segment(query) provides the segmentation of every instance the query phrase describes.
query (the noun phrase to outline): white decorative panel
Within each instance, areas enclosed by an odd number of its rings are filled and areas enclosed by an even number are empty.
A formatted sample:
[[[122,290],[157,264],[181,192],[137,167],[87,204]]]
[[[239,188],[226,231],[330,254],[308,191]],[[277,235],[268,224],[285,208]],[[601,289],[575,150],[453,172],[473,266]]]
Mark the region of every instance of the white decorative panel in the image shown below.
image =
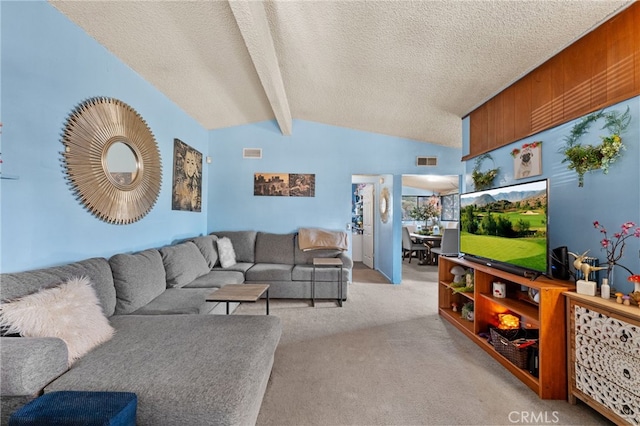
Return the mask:
[[[634,395],[613,383],[610,379],[604,378],[580,365],[575,363],[575,377],[577,389],[611,410],[616,414],[624,419],[633,425],[640,425],[640,397]]]
[[[633,425],[640,425],[640,327],[576,304],[574,313],[575,327],[575,346],[574,361],[576,388]]]
[[[640,327],[619,320],[581,306],[575,306],[575,322],[576,332],[582,334],[589,336],[620,351],[628,353],[636,358],[640,358]]]
[[[576,348],[575,361],[579,364],[606,378],[614,383],[639,397],[640,397],[640,358],[636,358],[602,343],[585,335],[576,334]]]

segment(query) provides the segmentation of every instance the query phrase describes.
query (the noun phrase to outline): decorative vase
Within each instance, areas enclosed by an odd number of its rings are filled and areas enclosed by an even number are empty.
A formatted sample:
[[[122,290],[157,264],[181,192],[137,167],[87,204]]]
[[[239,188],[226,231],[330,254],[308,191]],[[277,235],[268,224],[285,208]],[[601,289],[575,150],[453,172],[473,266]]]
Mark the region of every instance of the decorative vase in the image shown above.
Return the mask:
[[[614,272],[615,264],[608,263],[607,273],[607,277],[609,286],[615,287],[614,276]]]
[[[610,299],[610,287],[608,283],[608,279],[607,278],[603,278],[601,288],[601,297],[606,300]]]

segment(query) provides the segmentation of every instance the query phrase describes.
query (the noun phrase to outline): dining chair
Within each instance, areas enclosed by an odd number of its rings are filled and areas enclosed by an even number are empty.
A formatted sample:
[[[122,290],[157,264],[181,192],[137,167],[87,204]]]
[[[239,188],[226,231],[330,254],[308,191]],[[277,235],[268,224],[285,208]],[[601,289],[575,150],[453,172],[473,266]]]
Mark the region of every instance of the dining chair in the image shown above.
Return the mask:
[[[408,254],[410,264],[412,256],[415,251],[418,255],[419,260],[422,260],[427,253],[428,249],[425,245],[417,242],[411,238],[409,230],[407,227],[402,227],[402,238],[403,262]]]
[[[459,245],[459,231],[457,227],[455,228],[447,228],[443,229],[443,232],[440,247],[435,247],[431,249],[431,253],[435,256],[435,261],[437,264],[437,257],[440,255],[457,255],[459,252],[458,243]]]

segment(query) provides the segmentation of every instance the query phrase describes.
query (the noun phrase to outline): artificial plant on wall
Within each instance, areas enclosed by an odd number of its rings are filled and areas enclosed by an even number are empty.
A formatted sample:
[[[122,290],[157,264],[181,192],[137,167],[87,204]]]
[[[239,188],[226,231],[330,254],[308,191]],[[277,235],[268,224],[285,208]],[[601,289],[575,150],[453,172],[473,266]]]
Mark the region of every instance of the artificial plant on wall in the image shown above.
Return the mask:
[[[578,175],[578,187],[584,187],[584,173],[594,170],[602,169],[604,174],[608,174],[609,166],[615,162],[625,148],[622,142],[621,135],[626,129],[630,122],[629,107],[623,114],[613,111],[607,112],[601,111],[588,115],[574,125],[569,135],[565,137],[565,145],[560,149],[565,157],[562,162],[569,162],[568,169],[575,170]],[[602,129],[606,129],[611,133],[607,136],[600,136],[602,143],[598,145],[583,145],[578,142],[589,129],[592,123],[600,119],[604,119],[605,123]]]
[[[472,172],[472,177],[474,184],[476,190],[481,190],[489,188],[493,185],[493,182],[499,171],[499,167],[495,167],[495,162],[493,168],[485,172],[480,171],[484,160],[488,159],[493,162],[493,159],[490,154],[486,153],[477,157],[475,161],[474,168]]]

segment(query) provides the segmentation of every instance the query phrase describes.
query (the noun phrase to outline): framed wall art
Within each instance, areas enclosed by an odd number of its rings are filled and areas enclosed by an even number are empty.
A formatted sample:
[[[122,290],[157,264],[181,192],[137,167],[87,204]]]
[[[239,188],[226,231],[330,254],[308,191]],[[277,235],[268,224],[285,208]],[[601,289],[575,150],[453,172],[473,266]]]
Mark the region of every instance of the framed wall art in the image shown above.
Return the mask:
[[[281,196],[304,197],[315,197],[315,174],[261,173],[254,173],[254,196]]]
[[[179,139],[174,139],[174,154],[173,177],[172,202],[172,209],[177,210],[201,212],[202,192],[202,154]]]
[[[511,151],[511,154],[514,159],[514,179],[520,179],[535,176],[542,174],[541,141],[536,141],[523,144],[521,148],[516,148]]]

